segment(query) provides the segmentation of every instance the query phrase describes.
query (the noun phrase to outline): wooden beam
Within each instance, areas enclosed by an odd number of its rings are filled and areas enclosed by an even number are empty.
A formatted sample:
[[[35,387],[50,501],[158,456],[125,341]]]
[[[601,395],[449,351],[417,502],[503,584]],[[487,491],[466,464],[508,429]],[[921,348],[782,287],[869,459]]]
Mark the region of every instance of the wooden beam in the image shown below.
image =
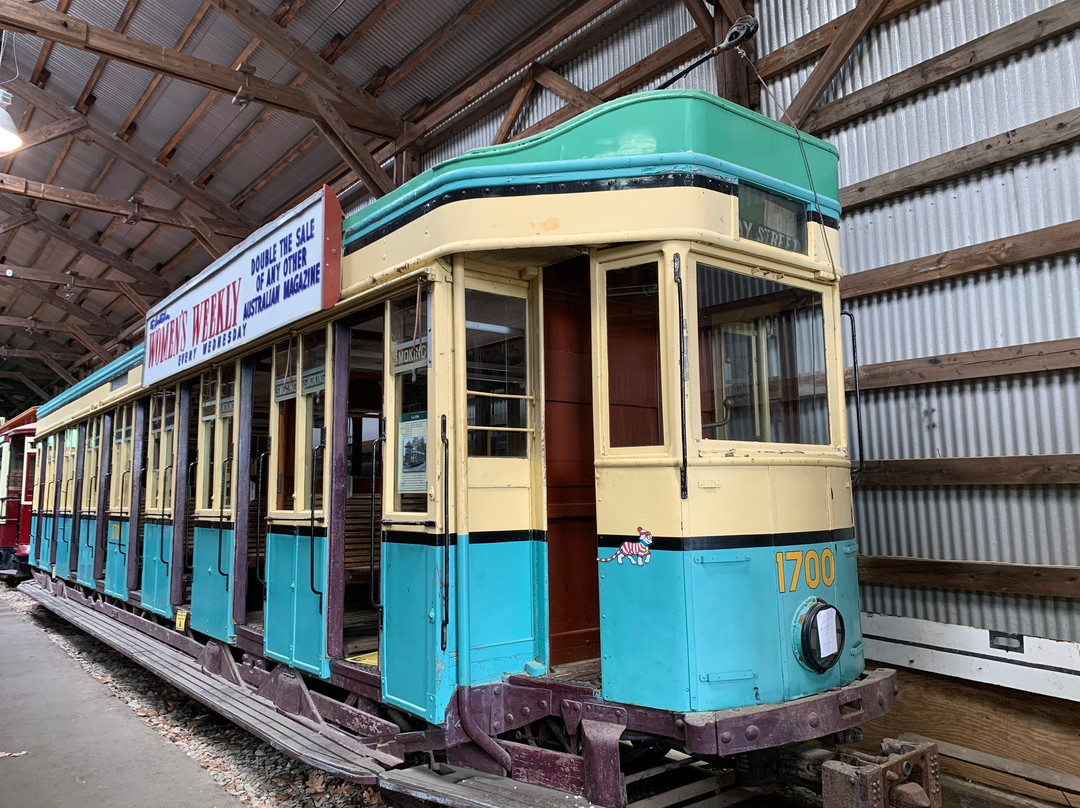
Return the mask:
[[[91,240],[83,237],[46,217],[39,216],[29,226],[63,242],[107,266],[112,268],[135,281],[141,282],[163,294],[171,291],[173,285],[159,276],[112,252]],[[0,210],[26,210],[11,200],[0,197]]]
[[[117,199],[97,194],[34,181],[8,174],[0,173],[0,192],[91,210],[99,211],[125,217],[133,221],[146,220],[194,231],[195,227],[188,214],[164,208],[143,205],[136,202]],[[246,228],[218,219],[203,219],[216,232],[242,238],[249,232]]]
[[[582,111],[590,109],[603,103],[601,99],[589,92],[584,90],[571,82],[558,73],[537,62],[533,74],[536,82],[562,98]]]
[[[854,11],[849,11],[800,37],[779,47],[756,60],[755,67],[763,79],[768,80],[787,72],[824,53],[835,39],[839,32],[844,29]],[[927,3],[931,0],[889,0],[873,22],[875,27]]]
[[[936,743],[940,755],[963,761],[1016,776],[1033,783],[1069,792],[1080,797],[1080,777],[1040,766],[1018,761],[1008,757],[990,754],[959,745],[941,741],[912,733],[902,733],[899,739],[918,743]]]
[[[381,197],[394,189],[393,181],[375,161],[365,145],[356,136],[332,106],[324,99],[311,93],[311,102],[319,111],[322,119],[316,123],[321,132],[340,154],[345,161],[363,180],[369,191],[376,197]]]
[[[858,487],[900,487],[1052,485],[1080,485],[1080,455],[1072,454],[1054,455],[1029,455],[978,457],[904,459],[875,460],[867,461],[863,472],[858,478]]]
[[[220,258],[230,249],[207,224],[205,220],[195,215],[189,215],[193,233],[197,241],[203,246],[213,259]]]
[[[968,145],[840,189],[840,203],[846,213],[899,196],[910,194],[921,189],[938,185],[952,179],[968,176],[997,165],[1013,162],[1046,151],[1065,146],[1080,140],[1080,108],[1066,112]]]
[[[47,353],[42,352],[41,360],[48,366],[69,385],[75,385],[79,380],[73,375],[51,356]]]
[[[372,127],[358,127],[375,134],[391,135],[402,131],[403,125],[400,117],[381,106],[373,97],[339,74],[332,66],[310,50],[257,8],[246,0],[211,0],[212,4],[273,50],[298,67],[311,81],[328,90],[379,124]]]
[[[88,124],[87,120],[81,115],[75,114],[70,114],[52,121],[27,133],[22,136],[23,144],[17,148],[4,153],[4,156],[9,156],[73,133],[85,128]],[[11,89],[6,81],[4,89]]]
[[[1018,265],[1023,263],[1047,259],[1080,251],[1080,220],[1079,220],[915,259],[868,270],[843,277],[840,284],[841,295],[845,300],[849,300],[977,273],[987,270]]]
[[[750,103],[749,88],[749,69],[741,54],[735,48],[715,55],[714,63],[717,91],[717,96],[749,108]],[[727,22],[721,14],[715,16],[715,39],[721,42],[726,35]]]
[[[917,588],[944,589],[979,592],[993,592],[1007,595],[1080,599],[1080,567],[1031,564],[949,560],[886,556],[859,556],[858,561],[859,583]]]
[[[493,5],[496,0],[470,0],[451,19],[441,26],[423,42],[411,51],[408,57],[393,69],[377,89],[380,94],[385,92],[412,72],[420,64],[432,55],[451,37]]]
[[[44,401],[48,401],[52,396],[34,382],[24,373],[18,372],[11,375],[16,379],[26,386],[30,390],[37,395]]]
[[[506,111],[494,138],[491,144],[496,145],[507,141],[530,96],[535,85],[534,70],[531,66],[525,73],[519,86]]]
[[[46,356],[59,360],[73,361],[81,358],[84,355],[71,351],[45,351],[29,349],[20,349],[0,346],[0,359],[10,358],[17,359],[22,358],[43,361]]]
[[[860,390],[884,389],[925,384],[933,384],[1080,368],[1080,337],[1053,341],[963,352],[860,366]],[[846,386],[849,391],[853,389],[853,379],[850,367],[846,372]]]
[[[111,362],[113,358],[104,348],[83,329],[71,323],[68,329],[74,338],[81,343],[97,356],[105,365]]]
[[[304,94],[295,89],[256,77],[248,78],[223,66],[193,57],[187,54],[92,25],[84,21],[44,8],[30,6],[18,0],[0,0],[0,25],[10,30],[30,34],[45,40],[105,56],[183,81],[196,84],[232,96],[238,93],[245,98],[314,120],[317,114]],[[402,131],[402,124],[397,117],[381,111],[361,109],[352,104],[334,103],[339,113],[352,126],[375,135],[397,137]]]
[[[616,98],[681,65],[689,58],[703,49],[704,39],[696,28],[682,36],[607,80],[591,90],[592,94],[603,101]],[[573,117],[580,111],[572,105],[567,105],[515,136],[519,139],[546,130]]]
[[[5,282],[38,299],[63,311],[70,316],[81,320],[93,326],[100,332],[107,335],[117,333],[118,329],[100,316],[88,312],[80,305],[71,301],[56,293],[42,287],[31,281],[5,275],[0,275],[0,282]]]
[[[817,103],[845,63],[859,41],[870,28],[887,0],[858,0],[855,8],[781,118],[797,128],[801,128],[809,113]]]
[[[806,131],[817,134],[834,128],[951,80],[1000,61],[1011,55],[1032,49],[1038,45],[1080,27],[1080,0],[1063,0],[1058,3],[956,48],[822,106],[807,117],[804,126]]]
[[[696,25],[701,32],[707,44],[711,47],[716,44],[717,29],[720,25],[718,14],[714,22],[713,14],[705,4],[704,0],[683,0],[683,4],[693,19]]]
[[[23,212],[15,215],[0,223],[0,234],[5,234],[11,231],[33,222],[37,219],[37,215],[33,211],[27,210]]]
[[[119,290],[129,301],[140,314],[145,315],[153,304],[135,287],[131,284],[121,281],[115,281]]]
[[[0,263],[0,283],[8,276],[33,281],[67,287],[122,293],[124,287],[129,287],[140,296],[158,299],[160,293],[144,284],[129,284],[122,281],[100,278],[93,278],[71,272],[60,272],[4,263]]]
[[[0,328],[8,328],[27,331],[60,332],[74,334],[76,328],[84,334],[88,332],[75,324],[62,322],[41,320],[36,318],[28,318],[0,315]],[[93,327],[89,331],[96,334],[100,333],[99,328]],[[110,333],[100,334],[107,337]],[[109,332],[113,330],[112,325]]]

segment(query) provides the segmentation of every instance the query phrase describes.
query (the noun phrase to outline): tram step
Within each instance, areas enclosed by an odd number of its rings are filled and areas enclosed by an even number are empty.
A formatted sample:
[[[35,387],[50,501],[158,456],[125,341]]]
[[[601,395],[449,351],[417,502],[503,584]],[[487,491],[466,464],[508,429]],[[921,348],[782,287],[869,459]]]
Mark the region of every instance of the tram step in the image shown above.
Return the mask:
[[[289,756],[349,781],[374,786],[384,767],[368,756],[338,744],[321,734],[281,714],[273,707],[256,699],[252,691],[244,690],[203,672],[198,662],[160,642],[72,600],[55,596],[29,580],[19,589],[59,616],[123,654],[180,690]],[[372,749],[372,756],[380,754]]]
[[[419,766],[385,772],[379,779],[379,785],[388,801],[395,802],[394,795],[401,794],[430,804],[461,808],[594,808],[587,799],[540,786],[514,781],[507,777],[496,776],[465,768],[442,765],[443,773],[437,773],[426,766]]]

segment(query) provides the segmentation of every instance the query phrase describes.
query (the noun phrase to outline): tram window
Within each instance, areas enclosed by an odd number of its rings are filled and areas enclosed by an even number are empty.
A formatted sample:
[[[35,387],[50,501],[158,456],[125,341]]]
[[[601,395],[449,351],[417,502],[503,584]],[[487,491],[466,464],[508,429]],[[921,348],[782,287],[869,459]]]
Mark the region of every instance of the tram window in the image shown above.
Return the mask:
[[[197,490],[196,495],[197,508],[208,509],[213,508],[213,483],[217,410],[218,372],[214,370],[204,374],[200,387],[200,428],[199,449],[197,454],[198,468]]]
[[[528,430],[528,388],[526,322],[526,302],[524,298],[467,290],[465,299],[468,438],[469,456],[522,457],[527,456]]]
[[[78,443],[78,429],[73,427],[64,431],[64,460],[63,471],[64,479],[63,484],[61,506],[62,510],[69,512],[73,509],[75,503],[74,494],[76,471],[76,459]]]
[[[34,505],[33,497],[37,475],[37,452],[32,450],[27,452],[25,462],[25,478],[23,483],[22,496],[22,505]]]
[[[218,413],[218,424],[217,429],[221,445],[216,456],[219,460],[221,478],[215,481],[217,490],[215,494],[220,493],[220,500],[215,500],[215,508],[227,510],[232,507],[232,488],[235,469],[233,420],[235,404],[235,367],[231,362],[220,369]]]
[[[697,270],[699,370],[703,439],[730,440],[823,445],[829,443],[822,294],[698,263]]]
[[[780,196],[746,184],[740,184],[738,190],[740,229],[741,236],[763,244],[799,253],[807,253],[806,226],[806,209],[803,203]]]
[[[394,382],[396,451],[395,486],[395,510],[402,512],[427,512],[428,465],[428,375],[429,347],[428,296],[426,288],[418,287],[418,293],[391,302],[390,324],[392,351],[391,357]]]
[[[309,490],[304,492],[303,499],[307,508],[322,509],[323,503],[325,448],[325,414],[326,400],[325,391],[327,338],[325,328],[303,335],[302,376],[302,393],[305,398],[305,418],[307,427],[304,433],[305,455],[310,466]],[[319,452],[314,451],[316,446],[323,447]]]
[[[86,442],[84,452],[84,466],[81,507],[85,511],[93,511],[96,507],[97,497],[99,460],[100,456],[101,418],[93,418],[87,423]]]
[[[296,378],[298,361],[296,339],[289,339],[278,344],[275,349],[274,368],[275,389],[274,396],[276,415],[273,435],[277,442],[275,451],[277,464],[276,509],[290,511],[295,509],[296,437],[296,397],[297,393]]]
[[[145,487],[145,502],[147,509],[154,510],[160,508],[158,497],[159,492],[160,452],[162,441],[164,399],[162,392],[157,392],[151,397],[150,416],[150,431],[147,455],[147,483]]]
[[[660,313],[657,262],[643,264],[606,271],[607,355],[610,447],[654,446],[663,444],[663,423],[660,351]]]
[[[113,442],[113,454],[110,493],[110,510],[115,513],[126,513],[128,508],[127,494],[130,490],[132,424],[133,410],[131,404],[118,408],[114,417]]]

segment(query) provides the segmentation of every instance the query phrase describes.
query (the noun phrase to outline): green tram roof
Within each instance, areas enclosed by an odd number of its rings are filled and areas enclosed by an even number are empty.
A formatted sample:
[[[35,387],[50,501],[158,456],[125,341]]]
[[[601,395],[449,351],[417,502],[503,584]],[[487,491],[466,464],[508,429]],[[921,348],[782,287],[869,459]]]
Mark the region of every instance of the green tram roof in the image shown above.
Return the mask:
[[[552,129],[517,141],[473,150],[437,165],[346,219],[344,227],[345,252],[370,239],[371,234],[392,229],[398,220],[407,220],[470,189],[620,178],[649,177],[665,171],[689,171],[729,182],[743,181],[803,202],[832,218],[838,218],[838,153],[833,145],[706,92],[683,90],[643,92],[599,105]]]

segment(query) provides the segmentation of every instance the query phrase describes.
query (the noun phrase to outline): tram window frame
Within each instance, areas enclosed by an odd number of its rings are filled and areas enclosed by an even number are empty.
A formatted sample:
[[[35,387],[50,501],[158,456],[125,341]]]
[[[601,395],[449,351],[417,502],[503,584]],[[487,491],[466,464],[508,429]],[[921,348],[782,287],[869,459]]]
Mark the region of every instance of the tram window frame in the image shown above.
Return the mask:
[[[74,512],[78,445],[78,426],[72,426],[64,429],[62,442],[64,455],[63,472],[60,506],[60,511],[69,514]]]
[[[40,474],[38,466],[38,452],[35,443],[33,448],[29,448],[32,444],[28,436],[25,441],[26,451],[20,500],[20,505],[33,507],[35,490]]]
[[[81,496],[80,508],[83,513],[96,512],[97,492],[100,483],[98,476],[100,462],[102,420],[101,416],[91,418],[87,421],[85,442],[83,454],[83,482]]]
[[[464,342],[466,353],[465,406],[468,454],[471,459],[482,458],[494,460],[528,460],[535,432],[536,364],[533,355],[534,341],[530,336],[535,325],[532,320],[529,289],[528,285],[519,286],[506,283],[495,283],[469,278],[465,289],[465,307]],[[515,393],[483,390],[477,382],[470,333],[502,333],[523,339],[521,354],[524,367],[520,383],[523,393]],[[483,303],[480,294],[486,298],[501,297],[517,301],[521,306],[522,325],[517,334],[508,333],[511,326],[504,323],[488,323],[475,318],[478,304]],[[473,407],[482,400],[507,403],[505,424],[475,424],[479,407]],[[523,418],[523,426],[513,426],[509,404],[514,401],[520,402],[519,417]],[[507,385],[517,383],[507,373]],[[494,382],[494,378],[480,381]]]
[[[109,438],[112,442],[112,458],[110,475],[109,512],[114,515],[121,516],[130,515],[131,509],[130,495],[132,490],[133,460],[133,442],[134,402],[130,402],[117,407],[114,417],[112,434]]]
[[[174,462],[177,448],[177,433],[176,429],[179,401],[179,390],[176,386],[155,390],[151,395],[146,465],[146,484],[144,488],[145,510],[149,516],[167,516],[172,509],[175,474]]]
[[[672,449],[671,413],[678,411],[672,408],[671,385],[672,361],[678,364],[678,347],[672,332],[670,291],[671,265],[670,256],[650,245],[649,249],[620,250],[602,254],[597,257],[593,280],[595,359],[599,364],[600,382],[598,386],[597,405],[594,410],[600,433],[599,448],[603,456],[668,455]],[[659,434],[656,442],[637,444],[612,444],[611,357],[610,353],[608,303],[608,280],[610,273],[647,265],[655,265],[657,274],[657,417]]]
[[[386,301],[385,319],[384,392],[387,423],[383,470],[383,512],[409,518],[430,513],[432,505],[428,492],[437,476],[431,465],[435,404],[435,384],[432,371],[433,343],[433,320],[436,290],[433,283],[425,283]],[[413,442],[423,438],[424,464],[422,472],[412,465],[409,471],[405,471],[406,441]],[[423,378],[423,411],[416,409],[406,412],[403,407],[415,407],[420,399],[415,390],[408,392],[404,388],[406,382],[416,388],[420,386],[419,378]],[[417,315],[408,316],[409,309],[416,311],[418,298],[422,301],[420,309],[423,313],[417,326]],[[403,431],[405,423],[413,425]]]
[[[9,496],[12,488],[10,478],[10,464],[14,452],[14,448],[10,439],[0,439],[0,480],[3,480],[5,488],[4,493],[5,497]],[[7,520],[6,498],[5,500],[5,507],[0,508],[0,524],[6,524]]]
[[[309,520],[313,512],[317,521],[325,521],[330,458],[331,403],[328,382],[332,377],[332,324],[325,324],[279,341],[273,347],[271,414],[271,444],[270,467],[273,471],[267,490],[269,518],[280,520]],[[319,430],[319,468],[317,472],[312,462],[315,440],[315,430]],[[313,347],[321,351],[321,366],[316,363],[311,353]],[[317,487],[313,507],[311,485],[314,473]]]
[[[195,497],[196,513],[200,517],[231,518],[233,510],[233,494],[236,482],[236,469],[235,448],[238,444],[238,427],[235,416],[236,400],[239,382],[239,370],[236,360],[207,370],[200,376],[198,386],[198,424]],[[233,461],[225,462],[232,455]]]
[[[57,433],[52,433],[43,440],[45,446],[44,461],[42,471],[42,485],[44,486],[43,511],[49,513],[54,512],[55,502],[55,494],[57,458]]]
[[[842,438],[837,420],[836,348],[833,338],[836,317],[827,287],[795,276],[787,276],[780,280],[752,272],[750,268],[722,256],[703,252],[689,254],[686,274],[690,279],[686,307],[689,320],[688,324],[691,365],[698,369],[690,373],[689,408],[692,414],[691,435],[703,448],[739,445],[759,451],[767,447],[794,447],[803,452],[810,448],[823,449],[835,446]],[[732,307],[730,322],[713,322],[703,327],[700,309],[699,268],[711,269],[744,277],[751,283],[766,284],[816,296],[818,338],[821,344],[816,353],[821,366],[806,372],[796,369],[795,381],[811,373],[815,384],[820,377],[822,390],[811,396],[796,395],[792,400],[775,399],[771,387],[784,384],[784,376],[772,373],[782,362],[778,355],[781,348],[778,335],[775,344],[770,342],[768,318],[775,317],[762,305],[748,309],[755,317],[734,319],[741,309]],[[706,422],[705,397],[713,389],[713,408],[723,405],[716,399],[715,387],[706,388],[705,375],[717,373],[716,366],[703,351],[703,328],[726,327],[728,333],[744,332],[754,343],[755,425],[760,437],[709,437],[708,430],[723,426]],[[813,414],[800,408],[804,398],[820,398],[824,407],[824,441],[799,441],[787,439],[792,431],[798,432],[803,426],[791,429],[789,424],[781,424],[778,428],[789,430],[783,439],[773,439],[775,424],[771,413],[793,406],[797,408],[794,418],[799,419]],[[787,359],[799,362],[797,346],[786,347]],[[787,308],[776,313],[785,314]]]

